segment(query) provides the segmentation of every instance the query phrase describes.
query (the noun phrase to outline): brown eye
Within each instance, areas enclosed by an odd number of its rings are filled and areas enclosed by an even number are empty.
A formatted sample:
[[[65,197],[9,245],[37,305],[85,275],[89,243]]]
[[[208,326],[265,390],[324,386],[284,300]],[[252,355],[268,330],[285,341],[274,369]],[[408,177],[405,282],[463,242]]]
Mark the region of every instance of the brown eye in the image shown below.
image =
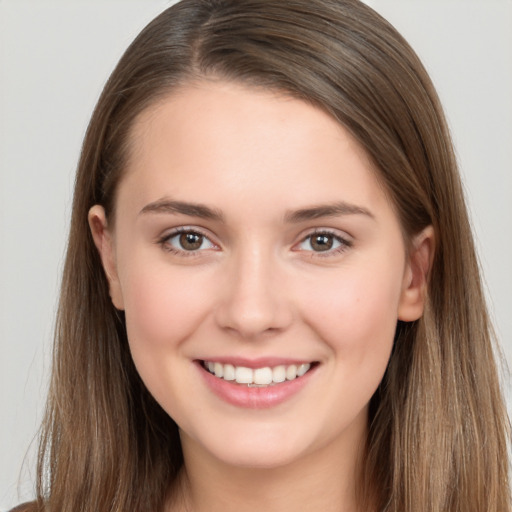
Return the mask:
[[[310,236],[310,240],[311,248],[315,251],[321,252],[322,251],[327,251],[333,248],[334,243],[334,239],[333,235],[325,234],[318,234]]]
[[[197,250],[202,247],[204,236],[197,233],[189,232],[181,233],[179,237],[179,244],[181,248],[187,251],[192,251]]]
[[[326,256],[331,254],[334,255],[352,246],[352,243],[348,240],[327,231],[317,231],[305,237],[298,246],[299,250],[314,253],[326,253]]]
[[[215,245],[210,241],[208,237],[194,230],[180,230],[169,236],[165,236],[160,242],[164,248],[172,252],[179,253],[192,253],[215,248]]]

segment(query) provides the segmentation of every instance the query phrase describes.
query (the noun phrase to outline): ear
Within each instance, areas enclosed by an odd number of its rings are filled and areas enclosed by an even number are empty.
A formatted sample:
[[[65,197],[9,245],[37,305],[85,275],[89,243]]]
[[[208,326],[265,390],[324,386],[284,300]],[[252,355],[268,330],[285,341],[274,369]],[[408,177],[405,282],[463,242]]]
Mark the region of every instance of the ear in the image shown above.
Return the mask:
[[[418,319],[422,316],[425,304],[430,271],[432,266],[435,248],[435,236],[433,226],[428,226],[413,238],[404,275],[402,290],[398,311],[398,319],[407,322],[413,321]]]
[[[95,205],[89,210],[88,219],[89,225],[95,245],[99,253],[102,263],[109,285],[109,292],[113,305],[119,310],[123,310],[124,306],[122,292],[117,272],[113,234],[108,228],[106,216],[104,208],[99,205]]]

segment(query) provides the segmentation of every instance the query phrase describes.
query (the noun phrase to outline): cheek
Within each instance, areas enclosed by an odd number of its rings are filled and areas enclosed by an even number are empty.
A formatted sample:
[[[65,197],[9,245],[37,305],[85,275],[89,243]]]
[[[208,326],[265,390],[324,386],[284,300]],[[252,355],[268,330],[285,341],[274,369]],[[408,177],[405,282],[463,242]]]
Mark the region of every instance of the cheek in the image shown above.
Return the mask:
[[[132,269],[128,274],[128,278],[123,284],[123,294],[127,329],[129,341],[134,352],[139,348],[147,351],[148,357],[155,355],[154,351],[165,351],[172,347],[179,347],[182,341],[186,339],[201,322],[204,316],[208,314],[210,293],[207,286],[208,280],[199,278],[191,279],[186,272],[171,272],[168,266],[160,266],[155,264],[149,266],[145,269]]]
[[[326,285],[327,292],[309,292],[307,313],[309,322],[333,351],[345,360],[350,360],[355,363],[371,362],[385,366],[392,346],[397,320],[397,313],[401,289],[401,276],[400,269],[381,266],[371,269],[363,267],[340,272],[337,276],[332,277]]]
[[[335,435],[337,427],[356,417],[365,409],[380,383],[387,368],[392,349],[397,320],[397,310],[400,293],[400,280],[394,279],[393,272],[360,272],[354,270],[344,275],[338,275],[339,279],[331,279],[331,287],[329,293],[310,293],[307,321],[310,327],[328,348],[329,354],[326,367],[330,380],[329,388],[331,391],[315,402],[315,411],[331,411],[326,420]],[[333,409],[332,403],[344,405]]]
[[[149,391],[168,414],[181,424],[185,421],[181,413],[187,410],[187,405],[182,392],[182,383],[187,382],[189,393],[194,393],[193,387],[199,383],[191,381],[187,372],[189,365],[184,365],[182,361],[188,361],[186,352],[187,346],[186,342],[202,322],[210,309],[208,301],[209,291],[203,279],[195,280],[186,277],[186,272],[171,272],[168,266],[149,265],[143,269],[132,269],[127,280],[123,284],[123,297],[125,301],[125,314],[128,339],[132,358],[139,374]]]

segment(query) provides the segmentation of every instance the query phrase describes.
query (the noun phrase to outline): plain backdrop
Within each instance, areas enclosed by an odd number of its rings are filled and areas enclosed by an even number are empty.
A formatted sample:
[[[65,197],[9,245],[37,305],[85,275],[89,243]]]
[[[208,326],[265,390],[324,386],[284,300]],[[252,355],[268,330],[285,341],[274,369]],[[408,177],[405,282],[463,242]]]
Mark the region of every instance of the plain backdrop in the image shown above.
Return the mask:
[[[73,177],[82,139],[92,109],[104,83],[124,49],[145,24],[171,2],[160,0],[0,0],[0,491],[0,511],[33,496],[35,437],[44,405],[50,357],[51,338],[70,207]],[[495,323],[508,361],[512,361],[512,317],[510,293],[512,289],[512,0],[367,0],[369,4],[391,21],[419,53],[437,86],[451,126],[466,188]]]

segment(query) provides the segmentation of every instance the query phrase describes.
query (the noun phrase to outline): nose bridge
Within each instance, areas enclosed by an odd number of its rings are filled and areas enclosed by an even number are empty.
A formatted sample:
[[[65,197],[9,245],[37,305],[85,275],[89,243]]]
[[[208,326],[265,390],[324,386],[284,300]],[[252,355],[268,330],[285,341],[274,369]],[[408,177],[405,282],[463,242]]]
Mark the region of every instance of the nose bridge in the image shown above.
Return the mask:
[[[278,259],[271,249],[255,244],[247,244],[234,252],[229,263],[227,290],[219,312],[219,321],[223,327],[236,331],[244,338],[254,337],[261,333],[284,329],[291,319],[291,312],[283,285],[283,277]]]

